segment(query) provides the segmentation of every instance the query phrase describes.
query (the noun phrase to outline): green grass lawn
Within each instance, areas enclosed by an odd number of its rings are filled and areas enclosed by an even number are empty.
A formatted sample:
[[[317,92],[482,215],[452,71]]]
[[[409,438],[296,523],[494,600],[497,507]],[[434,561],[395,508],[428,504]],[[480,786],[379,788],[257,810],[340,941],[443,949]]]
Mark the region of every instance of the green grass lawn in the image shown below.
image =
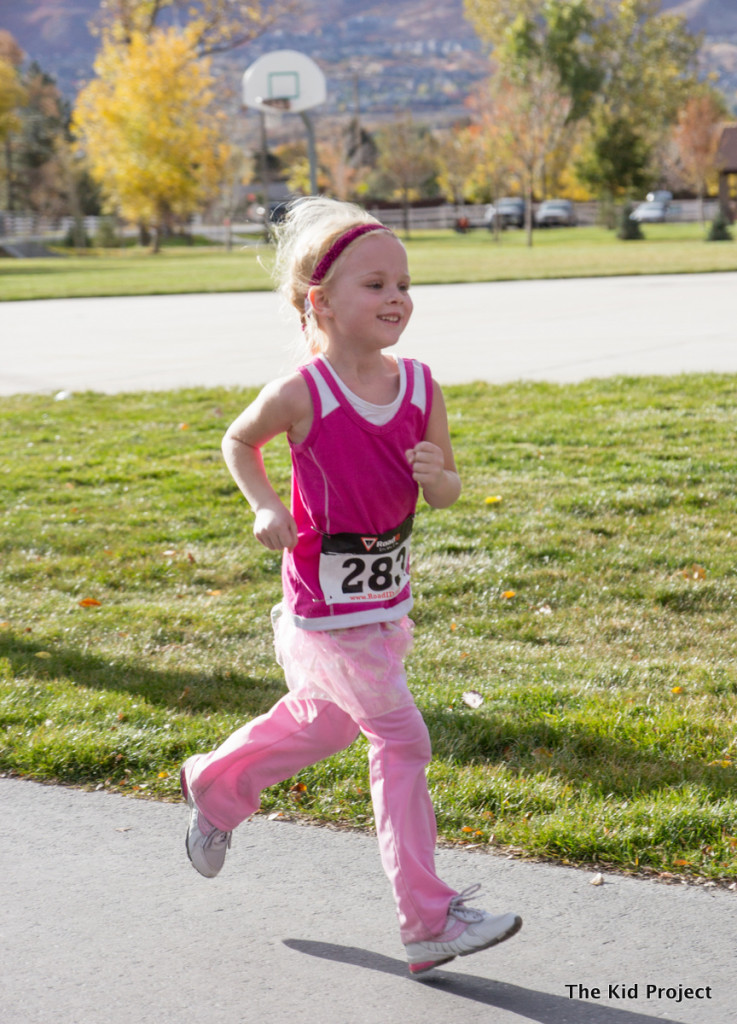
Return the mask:
[[[415,232],[407,243],[413,280],[416,284],[469,282],[494,280],[730,271],[737,270],[737,242],[707,243],[700,224],[669,224],[645,226],[646,241],[622,242],[604,228],[590,227],[536,231],[533,248],[527,248],[523,231],[505,231],[498,243],[486,229],[460,235],[450,232]],[[268,268],[273,251],[267,246],[251,244],[229,252],[219,249],[168,247],[155,256],[142,249],[109,250],[53,259],[0,260],[0,300],[93,296],[159,294],[261,290],[271,288]]]
[[[447,389],[451,429],[466,490],[450,511],[420,510],[414,537],[416,647],[408,662],[412,685],[431,732],[436,755],[428,775],[443,839],[563,861],[732,882],[737,876],[736,714],[737,670],[734,437],[737,377],[697,375],[677,378],[615,379],[561,387],[553,384],[475,385]],[[219,442],[226,425],[252,396],[248,391],[195,391],[117,396],[79,394],[65,401],[23,395],[0,400],[0,481],[3,523],[0,538],[0,771],[166,799],[177,797],[177,768],[189,753],[208,749],[280,696],[284,685],[271,648],[268,612],[280,596],[279,559],[252,540],[250,513],[220,461]],[[345,751],[264,795],[264,809],[362,827],[371,824],[364,740]],[[285,493],[290,479],[285,445],[277,442],[266,451],[269,470]]]

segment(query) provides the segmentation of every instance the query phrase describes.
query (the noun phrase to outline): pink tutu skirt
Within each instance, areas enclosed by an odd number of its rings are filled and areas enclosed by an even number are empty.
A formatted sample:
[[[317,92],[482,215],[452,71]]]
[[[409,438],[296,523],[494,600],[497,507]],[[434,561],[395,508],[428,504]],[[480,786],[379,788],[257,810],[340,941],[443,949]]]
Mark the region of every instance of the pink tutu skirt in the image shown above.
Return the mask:
[[[413,623],[406,616],[399,621],[383,622],[326,631],[312,631],[299,628],[280,604],[271,611],[277,661],[284,670],[288,688],[295,696],[308,700],[327,700],[337,705],[356,721],[377,717],[414,702],[407,685],[404,659],[413,646]]]

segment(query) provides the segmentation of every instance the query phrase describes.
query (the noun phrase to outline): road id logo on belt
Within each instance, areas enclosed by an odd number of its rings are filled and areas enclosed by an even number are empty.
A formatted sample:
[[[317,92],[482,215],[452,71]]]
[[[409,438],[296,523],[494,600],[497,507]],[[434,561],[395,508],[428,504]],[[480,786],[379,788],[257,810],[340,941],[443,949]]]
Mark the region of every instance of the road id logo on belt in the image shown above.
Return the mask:
[[[409,544],[414,516],[409,516],[400,526],[379,535],[344,533],[323,535],[319,567],[319,580],[326,604],[349,603],[362,603],[391,600],[400,594],[409,582]]]

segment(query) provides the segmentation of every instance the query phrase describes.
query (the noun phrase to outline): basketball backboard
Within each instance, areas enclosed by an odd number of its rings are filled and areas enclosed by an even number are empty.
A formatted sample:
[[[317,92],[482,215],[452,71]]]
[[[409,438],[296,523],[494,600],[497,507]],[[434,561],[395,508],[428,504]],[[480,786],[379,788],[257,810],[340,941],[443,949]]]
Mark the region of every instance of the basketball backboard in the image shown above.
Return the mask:
[[[243,102],[248,107],[265,112],[269,111],[299,113],[325,102],[326,96],[325,76],[316,63],[306,55],[294,50],[278,50],[261,56],[245,71],[243,78]]]

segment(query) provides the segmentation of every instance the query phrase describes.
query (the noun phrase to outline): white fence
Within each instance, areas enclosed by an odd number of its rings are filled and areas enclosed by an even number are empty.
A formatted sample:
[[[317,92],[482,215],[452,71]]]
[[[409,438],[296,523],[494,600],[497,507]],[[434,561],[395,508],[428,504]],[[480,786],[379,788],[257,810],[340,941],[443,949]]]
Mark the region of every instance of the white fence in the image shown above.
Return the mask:
[[[63,239],[74,227],[74,219],[70,217],[53,219],[32,214],[0,211],[0,238],[20,240],[48,240]],[[483,205],[444,205],[431,207],[411,207],[409,211],[409,225],[411,229],[453,229],[460,217],[467,218],[471,228],[486,227],[485,214],[487,207]],[[674,222],[697,222],[701,216],[700,205],[697,200],[673,201],[669,208],[667,220]],[[595,202],[575,203],[576,214],[579,225],[591,225],[599,222],[599,204]],[[371,208],[371,212],[389,227],[400,229],[404,226],[404,211],[400,208],[383,209]],[[87,235],[91,238],[96,234],[101,217],[84,217],[84,228]],[[712,221],[717,211],[719,202],[715,199],[707,199],[704,205],[705,220]],[[209,223],[198,218],[193,226],[195,231],[204,230],[211,234],[214,229],[224,230],[222,225]]]
[[[0,238],[19,239],[46,239],[63,238],[74,227],[75,221],[73,217],[52,218],[29,213],[4,212],[0,210]],[[101,218],[93,216],[83,218],[85,232],[90,236],[94,235],[96,231]]]
[[[434,207],[409,207],[409,225],[411,229],[453,229],[461,216],[467,218],[471,228],[486,227],[485,214],[487,207],[483,205],[468,205],[458,206],[448,204]],[[701,217],[700,205],[697,199],[671,202],[666,218],[668,222],[698,222]],[[599,223],[599,202],[582,202],[574,204],[578,224],[584,226]],[[371,212],[388,227],[399,229],[404,226],[404,211],[400,208],[383,209],[371,207]],[[713,219],[718,209],[718,201],[714,199],[705,200],[704,209],[705,220],[709,221]],[[533,212],[539,207],[540,203],[534,203]]]

